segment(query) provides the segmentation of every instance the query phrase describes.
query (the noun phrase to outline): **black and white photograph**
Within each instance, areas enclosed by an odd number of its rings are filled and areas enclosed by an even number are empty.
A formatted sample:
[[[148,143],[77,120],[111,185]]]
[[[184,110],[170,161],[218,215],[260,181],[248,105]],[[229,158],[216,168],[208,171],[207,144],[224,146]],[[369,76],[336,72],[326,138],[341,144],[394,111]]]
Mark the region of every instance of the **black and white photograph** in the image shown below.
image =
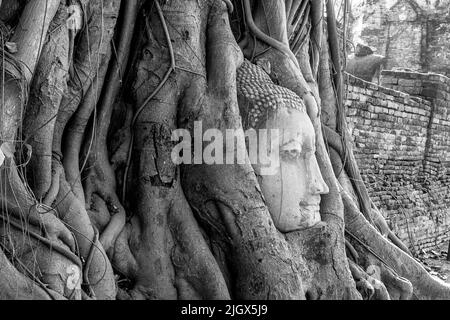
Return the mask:
[[[166,319],[283,319],[282,310],[298,313],[309,305],[317,312],[334,309],[310,300],[333,301],[333,306],[360,300],[450,300],[450,0],[0,0],[0,300],[82,300],[146,301],[144,309],[154,308]]]

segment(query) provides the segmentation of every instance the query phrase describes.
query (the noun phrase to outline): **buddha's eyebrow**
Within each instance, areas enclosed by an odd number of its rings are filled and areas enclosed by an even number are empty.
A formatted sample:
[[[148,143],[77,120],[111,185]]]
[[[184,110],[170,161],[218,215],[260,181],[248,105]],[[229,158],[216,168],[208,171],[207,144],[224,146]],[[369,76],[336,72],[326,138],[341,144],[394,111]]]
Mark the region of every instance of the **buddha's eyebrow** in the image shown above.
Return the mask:
[[[298,142],[297,139],[293,138],[289,139],[288,141],[284,142],[279,146],[282,147],[283,147],[292,143]],[[299,144],[301,148],[302,146],[303,148],[303,144]]]

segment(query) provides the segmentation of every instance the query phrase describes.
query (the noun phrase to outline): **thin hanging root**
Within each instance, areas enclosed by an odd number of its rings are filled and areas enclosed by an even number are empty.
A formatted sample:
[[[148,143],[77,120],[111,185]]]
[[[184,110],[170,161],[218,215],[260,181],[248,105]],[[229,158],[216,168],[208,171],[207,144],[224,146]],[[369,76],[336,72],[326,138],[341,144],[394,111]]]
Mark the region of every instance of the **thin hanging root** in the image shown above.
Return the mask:
[[[19,175],[13,160],[10,157],[6,163],[8,168],[6,174],[3,175],[5,168],[3,167],[0,173],[0,180],[7,180],[7,185],[1,188],[2,192],[0,199],[1,206],[8,209],[7,212],[11,215],[6,219],[11,219],[11,216],[20,221],[25,218],[27,223],[39,229],[44,230],[49,241],[61,241],[71,249],[75,247],[74,240],[71,233],[53,213],[53,209],[47,206],[38,203],[31,196]]]
[[[349,235],[351,239],[355,240],[356,241],[369,252],[388,268],[395,272],[395,270],[380,256],[368,245],[365,243],[349,230],[347,228],[345,231],[347,235]],[[356,206],[352,203],[351,197],[344,191],[343,190],[342,196],[346,211],[351,210],[357,210]]]
[[[111,219],[106,227],[100,237],[100,242],[103,246],[107,253],[111,248],[114,248],[114,245],[122,230],[126,223],[126,213],[123,207],[120,203],[118,198],[116,194],[112,193],[106,197],[107,199],[106,203],[110,212],[112,212],[112,216]]]
[[[81,173],[86,165],[86,161],[80,166],[80,153],[85,136],[84,134],[89,123],[89,119],[93,113],[95,120],[97,115],[96,105],[100,97],[101,89],[103,87],[108,65],[107,61],[110,61],[110,53],[108,56],[99,68],[98,73],[96,76],[96,81],[93,82],[85,96],[83,97],[83,101],[70,121],[66,130],[63,150],[64,154],[63,162],[66,178],[70,185],[72,190],[79,200],[83,202],[85,201],[81,180]],[[89,140],[90,145],[94,144],[95,134],[95,130],[92,130]]]
[[[85,268],[83,271],[83,278],[84,282],[88,287],[90,295],[90,297],[95,299],[96,296],[89,280],[89,270],[92,263],[95,244],[98,243],[99,239],[97,228],[96,230],[94,226],[94,237],[85,266]]]
[[[291,27],[291,31],[294,32],[297,28],[299,23],[302,22],[302,27],[298,30],[298,34],[296,36],[298,42],[299,35],[301,35],[304,28],[309,19],[309,7],[310,9],[309,1],[304,1],[303,5],[302,6],[299,11],[297,18],[290,24],[287,25]],[[308,9],[305,15],[305,10],[308,8]],[[304,19],[301,18],[304,16]],[[293,42],[296,43],[296,41]]]
[[[323,0],[316,0],[311,2],[311,47],[312,51],[311,55],[312,65],[312,69],[313,77],[316,78],[318,73],[320,60],[320,52],[322,47],[323,41],[324,36],[323,35],[324,31],[322,22],[323,18]]]
[[[360,239],[348,231],[346,231],[357,244],[364,249],[366,255],[364,257],[364,263],[368,269],[370,269],[374,276],[367,279],[371,282],[378,291],[378,295],[382,295],[378,299],[391,299],[410,300],[413,294],[413,286],[407,279],[400,277],[394,269],[388,265],[388,263]],[[349,261],[350,268],[352,268],[353,261]],[[376,271],[378,266],[378,272]]]
[[[109,71],[110,75],[106,81],[105,93],[99,108],[98,126],[100,127],[99,134],[99,140],[101,140],[101,144],[106,144],[106,139],[108,132],[113,106],[119,90],[121,89],[123,72],[126,67],[128,61],[131,41],[133,37],[138,9],[138,0],[126,1],[123,25],[120,31],[119,44],[117,52],[116,61],[113,65],[112,70]]]
[[[278,50],[290,58],[296,67],[297,66],[299,69],[299,65],[297,59],[290,49],[288,45],[281,42],[267,35],[258,28],[254,22],[251,10],[250,0],[244,0],[245,13],[247,25],[250,31],[256,38],[270,46]]]
[[[127,158],[126,166],[124,172],[123,184],[122,197],[122,203],[125,203],[125,199],[127,190],[127,186],[128,174],[131,162],[131,158],[133,149],[134,139],[134,129],[133,129],[140,114],[145,108],[148,104],[156,95],[163,87],[168,80],[172,72],[176,69],[176,65],[173,47],[163,12],[160,6],[158,1],[155,1],[155,4],[164,32],[169,50],[171,64],[165,75],[160,83],[150,95],[138,109],[135,114],[132,121],[131,126],[132,133]],[[150,30],[147,31],[150,32]]]
[[[96,125],[97,113],[97,105],[100,100],[112,54],[111,41],[114,35],[111,31],[116,27],[119,13],[121,0],[108,0],[108,15],[104,15],[105,7],[103,1],[96,1],[92,3],[90,17],[86,19],[88,25],[86,28],[86,38],[83,37],[79,49],[77,48],[76,57],[81,54],[86,56],[80,61],[76,61],[76,67],[77,75],[80,74],[79,79],[71,79],[74,81],[79,80],[78,85],[74,85],[77,94],[81,101],[81,104],[76,106],[76,112],[71,118],[64,132],[63,161],[66,180],[70,183],[70,188],[79,200],[83,203],[85,202],[83,189],[81,182],[81,174],[87,164],[87,158],[80,165],[80,153],[84,140],[89,141],[89,149],[87,153],[89,154],[95,140],[97,132],[93,128],[88,137],[88,124]],[[92,115],[93,121],[89,122]],[[62,136],[63,132],[58,132]]]
[[[371,200],[371,203],[373,208],[372,212],[373,220],[375,224],[381,232],[391,240],[395,245],[401,249],[406,253],[411,256],[413,256],[409,249],[408,248],[394,233],[389,227],[385,219],[373,203]]]
[[[356,245],[360,251],[363,257],[362,262],[367,269],[367,274],[370,275],[370,279],[375,288],[379,289],[383,287],[387,291],[386,295],[391,299],[400,300],[410,300],[413,295],[413,286],[411,282],[404,278],[398,275],[398,273],[391,267],[378,255],[369,247],[359,239],[352,234],[352,238],[356,241]]]
[[[361,211],[369,222],[376,227],[382,234],[387,236],[394,244],[406,253],[412,257],[412,254],[402,241],[396,236],[388,226],[384,218],[375,206],[373,205],[374,210],[371,208],[372,202],[365,185],[352,152],[349,151],[350,158],[346,159],[344,167],[347,174],[351,181],[358,198],[361,207]],[[340,156],[343,162],[345,157],[344,153],[344,149],[342,146],[342,140],[337,133],[327,126],[323,126],[323,130],[326,140],[331,148],[333,148]],[[350,145],[345,149],[351,150]],[[342,166],[342,162],[340,162],[340,166]]]
[[[27,268],[19,259],[15,259],[24,271],[25,270],[28,276],[21,273],[15,268],[6,256],[3,251],[9,253],[6,248],[0,248],[0,300],[19,300],[30,299],[47,300],[45,299],[54,300],[66,300],[63,296],[56,292],[50,289]],[[14,279],[13,283],[10,279]],[[4,247],[2,244],[0,247]]]
[[[395,276],[396,272],[403,278],[395,278],[394,281],[389,280],[390,275],[386,273],[387,280],[382,280],[387,285],[391,283],[398,295],[406,296],[411,294],[411,283],[414,290],[413,294],[416,298],[423,299],[449,299],[450,295],[450,287],[449,285],[435,279],[430,275],[426,271],[421,264],[388,241],[371,225],[367,221],[344,191],[341,195],[345,201],[345,222],[348,235],[352,234],[350,240],[354,240],[355,247],[361,255],[368,252],[365,256],[367,258],[373,257],[368,263],[379,267],[383,270],[387,271],[391,270]],[[408,279],[406,282],[404,278]]]
[[[54,174],[53,174],[50,188],[47,193],[43,201],[43,204],[47,206],[51,207],[55,200],[59,192],[59,187],[60,177],[62,172],[62,168],[58,165],[57,165],[55,166],[54,167]]]
[[[297,12],[301,4],[305,2],[309,2],[309,0],[293,0],[292,3],[289,13],[290,14],[286,16],[287,18],[287,26],[292,25],[293,22]]]
[[[292,6],[292,2],[294,1],[290,0],[286,0],[285,3],[286,17],[289,17],[290,15],[291,10]]]
[[[336,18],[334,8],[334,1],[327,1],[326,7],[327,11],[327,28],[329,37],[328,38],[330,56],[334,70],[334,75],[333,79],[336,92],[337,112],[337,132],[343,136],[343,139],[346,139],[346,124],[345,113],[343,103],[344,93],[344,89],[342,75],[343,72],[342,67],[339,40],[336,23]],[[347,146],[344,144],[344,148]]]
[[[355,262],[358,262],[359,258],[359,255],[351,243],[346,239],[345,242],[346,247],[351,255],[352,257]]]
[[[373,224],[371,215],[370,198],[365,185],[363,182],[359,169],[350,146],[347,142],[345,142],[346,146],[345,147],[341,136],[327,126],[323,126],[322,130],[326,141],[328,142],[329,146],[336,150],[340,156],[345,168],[346,172],[351,180],[353,186],[358,197],[362,212],[368,221]],[[346,151],[350,150],[350,152]]]
[[[47,246],[51,250],[53,250],[69,260],[75,264],[82,271],[82,265],[80,259],[74,254],[71,252],[75,249],[71,247],[71,251],[60,245],[56,242],[48,239],[40,235],[29,229],[24,231],[24,227],[20,224],[9,218],[7,219],[0,214],[0,220],[4,221],[4,223],[9,225],[15,228],[19,231],[30,236],[39,242]]]
[[[109,223],[103,231],[100,240],[106,252],[113,247],[116,240],[126,223],[126,213],[116,194],[116,181],[113,169],[108,157],[107,142],[108,130],[110,125],[114,104],[122,85],[122,72],[126,67],[129,56],[131,43],[135,29],[136,18],[138,10],[138,1],[127,1],[124,12],[124,20],[120,31],[119,42],[117,53],[117,60],[109,71],[109,75],[106,81],[105,92],[99,108],[99,112],[97,124],[98,134],[94,150],[88,156],[88,161],[90,169],[85,187],[86,202],[89,206],[93,194],[96,193],[103,199],[112,217]]]
[[[304,38],[301,42],[301,36],[304,35],[304,32],[306,28],[307,23],[309,20],[310,11],[310,7],[309,5],[306,9],[305,16],[304,14],[304,19],[302,19],[302,24],[297,34],[292,43],[294,55],[297,56],[297,55],[301,48],[304,42]],[[306,34],[305,37],[306,39]]]
[[[72,32],[72,37],[78,36],[77,45],[74,54],[76,59],[71,61],[71,65],[75,73],[68,81],[67,85],[67,89],[63,97],[58,114],[55,127],[53,141],[53,152],[62,156],[62,141],[65,130],[70,120],[80,106],[79,106],[92,84],[98,83],[96,76],[102,56],[101,52],[107,52],[110,41],[109,37],[105,37],[104,29],[109,30],[113,30],[115,25],[112,19],[106,18],[102,13],[102,9],[99,2],[90,2],[91,9],[86,11],[87,1],[83,0],[84,30],[76,34]],[[117,6],[114,2],[112,5]],[[72,2],[78,0],[71,0]]]

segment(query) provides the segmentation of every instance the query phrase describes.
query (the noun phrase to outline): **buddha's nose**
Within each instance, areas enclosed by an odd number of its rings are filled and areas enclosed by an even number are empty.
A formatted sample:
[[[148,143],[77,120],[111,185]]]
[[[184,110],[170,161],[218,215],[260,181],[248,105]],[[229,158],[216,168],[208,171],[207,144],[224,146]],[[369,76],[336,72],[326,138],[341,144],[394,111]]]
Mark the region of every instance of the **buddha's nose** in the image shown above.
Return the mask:
[[[313,190],[312,190],[314,194],[327,194],[329,193],[329,189],[327,185],[321,176],[320,175],[320,179],[317,179],[313,185]]]
[[[317,161],[314,157],[310,166],[310,168],[311,172],[309,173],[311,178],[310,182],[310,190],[312,194],[327,194],[329,193],[329,189],[323,178],[318,165]]]

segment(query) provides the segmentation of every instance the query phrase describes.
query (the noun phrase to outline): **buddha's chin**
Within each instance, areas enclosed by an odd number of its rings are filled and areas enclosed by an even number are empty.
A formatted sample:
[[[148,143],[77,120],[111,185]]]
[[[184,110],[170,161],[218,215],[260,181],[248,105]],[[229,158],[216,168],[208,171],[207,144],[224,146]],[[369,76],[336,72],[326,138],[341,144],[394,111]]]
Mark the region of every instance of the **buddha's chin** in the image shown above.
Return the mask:
[[[282,210],[284,211],[280,216],[278,211],[278,215],[272,215],[273,220],[275,225],[278,230],[285,233],[289,232],[298,231],[311,228],[317,225],[321,221],[320,214],[320,205],[310,205],[308,206],[303,206],[297,209],[287,210]]]

